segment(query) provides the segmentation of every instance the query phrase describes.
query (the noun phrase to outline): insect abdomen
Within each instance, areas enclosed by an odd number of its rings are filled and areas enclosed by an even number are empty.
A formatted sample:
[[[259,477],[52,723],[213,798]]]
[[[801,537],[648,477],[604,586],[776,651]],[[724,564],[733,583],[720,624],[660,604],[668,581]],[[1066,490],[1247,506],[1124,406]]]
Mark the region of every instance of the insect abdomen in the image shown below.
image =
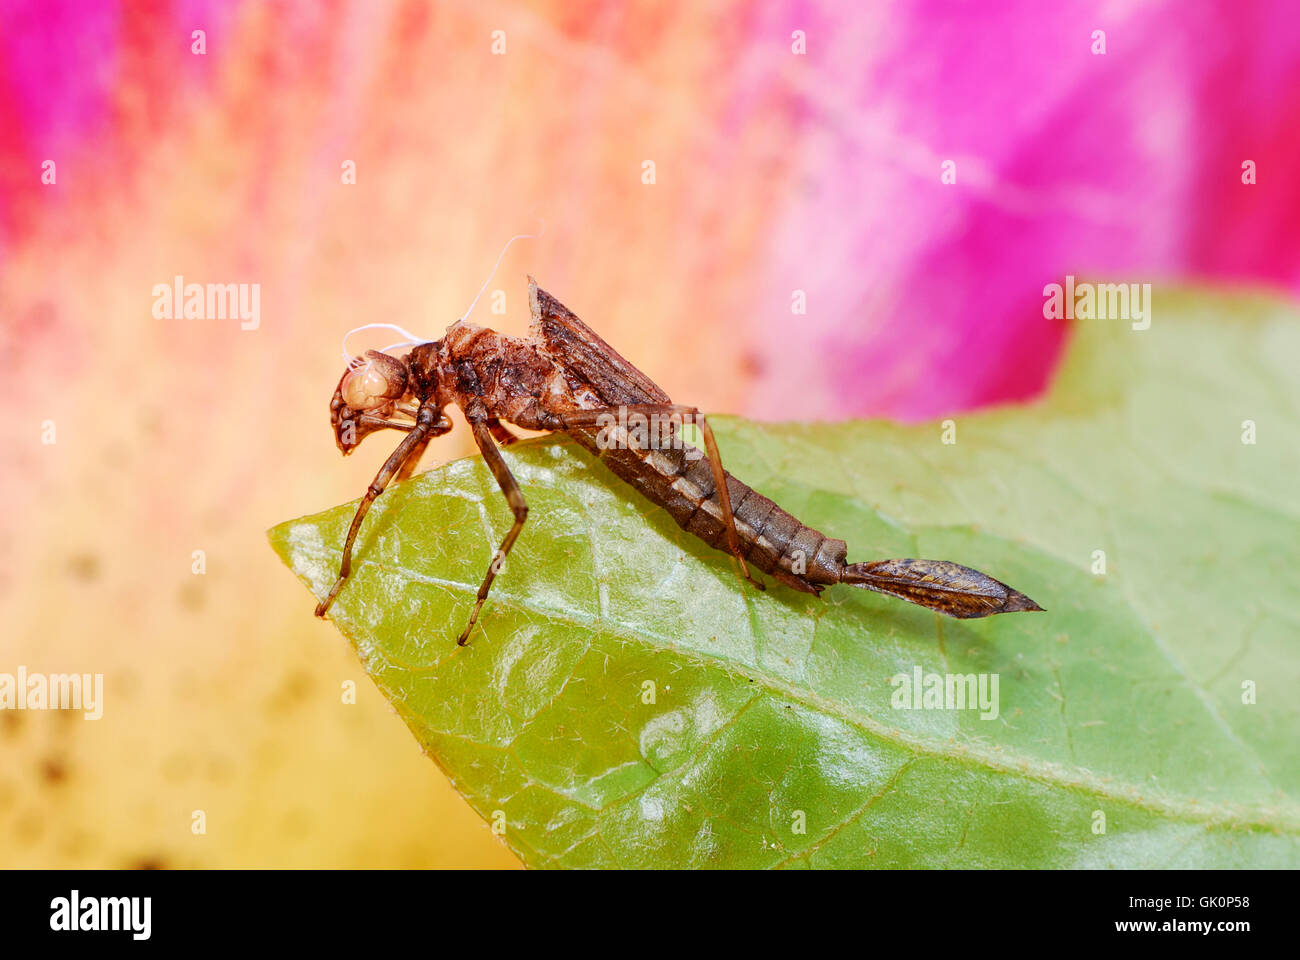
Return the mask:
[[[708,458],[692,447],[655,449],[599,448],[596,431],[570,430],[574,439],[602,459],[612,471],[648,499],[664,508],[679,526],[712,547],[726,551],[726,532]],[[839,583],[848,550],[844,541],[831,539],[804,524],[763,495],[728,473],[727,480],[738,537],[747,562],[798,589],[815,593],[825,585]]]

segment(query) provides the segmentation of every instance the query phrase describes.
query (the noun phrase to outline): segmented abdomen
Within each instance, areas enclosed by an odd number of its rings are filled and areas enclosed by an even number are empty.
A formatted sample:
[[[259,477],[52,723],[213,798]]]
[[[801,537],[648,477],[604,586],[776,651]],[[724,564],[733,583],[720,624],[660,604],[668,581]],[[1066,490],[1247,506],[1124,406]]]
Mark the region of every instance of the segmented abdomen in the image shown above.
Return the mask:
[[[661,449],[599,448],[596,430],[570,430],[575,440],[602,459],[614,473],[651,501],[663,507],[680,527],[715,548],[727,551],[727,538],[710,462],[702,452],[688,446]],[[840,582],[846,559],[846,542],[829,538],[804,524],[770,500],[728,473],[726,479],[741,549],[748,563],[796,588],[815,593],[824,586]]]

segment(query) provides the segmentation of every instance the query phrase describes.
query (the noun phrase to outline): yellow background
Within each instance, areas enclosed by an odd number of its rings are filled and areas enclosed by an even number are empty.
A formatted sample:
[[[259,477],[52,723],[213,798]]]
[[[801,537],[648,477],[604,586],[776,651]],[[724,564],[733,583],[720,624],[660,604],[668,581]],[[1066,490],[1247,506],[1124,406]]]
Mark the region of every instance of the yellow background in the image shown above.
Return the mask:
[[[677,397],[716,411],[736,410],[748,376],[744,346],[724,318],[743,316],[762,233],[755,221],[767,186],[781,176],[783,130],[759,120],[729,132],[699,121],[712,110],[709,76],[729,67],[724,12],[608,11],[591,16],[495,4],[403,5],[376,3],[316,14],[252,4],[225,6],[201,61],[188,50],[189,23],[144,19],[116,68],[106,149],[90,140],[57,155],[58,185],[31,186],[21,240],[9,248],[0,278],[4,314],[3,531],[0,571],[1,670],[104,673],[104,719],[34,711],[0,714],[0,867],[514,866],[518,863],[459,798],[365,677],[346,641],[312,614],[312,600],[266,545],[268,526],[360,496],[389,448],[373,440],[346,461],[334,449],[326,407],[341,371],[339,335],[356,324],[388,320],[433,337],[466,309],[510,235],[545,228],[540,240],[515,244],[491,287],[506,292],[506,315],[492,316],[485,296],[473,319],[518,334],[527,326],[526,273],[530,273]],[[190,283],[260,283],[261,328],[242,332],[235,320],[155,320],[152,289],[180,274]],[[431,447],[425,466],[469,452],[464,429]],[[506,30],[507,55],[491,54],[491,30]],[[344,682],[357,683],[357,705],[340,702]],[[342,184],[342,163],[356,161],[356,185]],[[206,552],[206,574],[191,573],[194,550]],[[193,811],[206,813],[206,835],[191,832]],[[656,184],[641,182],[645,159],[656,161]],[[54,421],[56,443],[40,442],[44,423]],[[354,349],[397,339],[378,332]]]

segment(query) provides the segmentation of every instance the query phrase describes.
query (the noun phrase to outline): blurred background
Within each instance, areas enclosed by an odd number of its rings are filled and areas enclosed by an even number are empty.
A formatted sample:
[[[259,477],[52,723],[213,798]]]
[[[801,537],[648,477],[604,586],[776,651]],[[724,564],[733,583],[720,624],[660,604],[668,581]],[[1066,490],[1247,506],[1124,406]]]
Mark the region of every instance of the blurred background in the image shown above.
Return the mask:
[[[1050,379],[1069,329],[1043,317],[1043,286],[1071,274],[1134,282],[1201,282],[1300,289],[1300,12],[1293,1],[840,3],[172,2],[2,1],[0,5],[0,450],[0,670],[104,673],[104,718],[54,712],[0,711],[0,867],[517,866],[455,793],[365,677],[352,652],[265,543],[268,526],[360,496],[388,450],[378,443],[342,460],[332,440],[326,407],[341,371],[339,336],[357,324],[387,320],[432,338],[467,309],[510,235],[543,232],[509,250],[472,319],[515,334],[526,330],[528,272],[682,402],[766,419],[927,418],[1033,398]],[[153,289],[179,275],[188,283],[258,283],[261,321],[156,318]],[[463,429],[432,446],[425,467],[471,451]],[[373,331],[351,345],[379,347],[398,338]],[[357,704],[340,702],[345,682],[356,682]],[[1258,183],[1242,184],[1244,161],[1254,161]],[[205,811],[206,834],[191,831],[193,811]]]

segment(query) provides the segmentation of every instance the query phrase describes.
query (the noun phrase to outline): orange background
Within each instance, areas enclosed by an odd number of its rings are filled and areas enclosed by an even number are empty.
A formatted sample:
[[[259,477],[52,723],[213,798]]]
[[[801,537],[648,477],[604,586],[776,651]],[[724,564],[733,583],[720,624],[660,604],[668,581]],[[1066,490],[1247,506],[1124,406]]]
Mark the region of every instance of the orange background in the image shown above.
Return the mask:
[[[955,4],[934,21],[937,4],[307,3],[12,1],[0,14],[0,446],[0,669],[105,674],[104,719],[41,712],[0,712],[0,866],[514,866],[516,862],[453,791],[362,673],[353,653],[266,544],[269,526],[361,496],[388,450],[377,440],[342,460],[328,428],[328,401],[341,372],[339,337],[356,324],[388,320],[433,338],[466,310],[510,235],[545,230],[511,249],[489,289],[505,291],[505,315],[492,316],[486,296],[472,319],[517,334],[526,328],[528,272],[682,403],[766,417],[932,416],[1035,395],[1049,376],[1066,331],[1041,316],[1041,285],[1098,269],[1141,282],[1192,274],[1300,287],[1300,188],[1292,175],[1300,131],[1300,41],[1292,4]],[[152,289],[178,275],[193,283],[260,283],[260,329],[242,332],[236,320],[156,320]],[[425,466],[471,452],[463,428],[431,447]],[[1259,161],[1259,187],[1241,185],[1242,156]],[[1105,58],[1088,51],[1099,22],[1111,35]],[[397,339],[377,331],[353,340],[355,350]],[[809,314],[791,315],[793,289],[808,291]],[[792,30],[807,30],[807,56],[792,54]],[[944,159],[957,158],[957,184],[940,183]],[[191,833],[192,811],[206,812],[207,834]],[[357,683],[357,705],[340,703],[344,682]],[[193,551],[206,552],[206,574],[191,573]],[[505,31],[505,55],[492,53],[493,30]],[[205,53],[192,52],[192,30],[205,30]],[[44,161],[56,162],[57,181],[41,183]]]
[[[629,22],[597,44],[558,15],[468,4],[427,12],[354,6],[343,16],[277,13],[249,3],[208,26],[206,61],[190,53],[188,23],[169,15],[135,21],[108,107],[117,152],[84,140],[55,147],[57,184],[25,186],[15,207],[23,242],[9,247],[4,265],[6,510],[0,615],[6,637],[0,670],[103,672],[106,714],[97,723],[54,712],[0,714],[0,866],[511,866],[517,863],[447,784],[367,679],[343,638],[312,614],[312,600],[267,547],[267,527],[360,496],[388,451],[373,441],[344,461],[328,429],[328,401],[342,369],[339,336],[353,325],[387,319],[433,337],[467,309],[509,236],[545,227],[541,240],[516,243],[491,286],[506,292],[506,316],[491,316],[486,294],[474,319],[519,334],[528,325],[525,273],[531,273],[672,391],[717,411],[736,408],[745,363],[724,325],[705,322],[746,308],[745,265],[755,254],[753,191],[780,169],[780,156],[727,169],[726,162],[780,131],[752,129],[727,138],[699,124],[684,102],[709,94],[690,69],[711,39],[701,23],[652,56],[626,47],[652,23]],[[151,289],[179,274],[189,282],[260,282],[261,328],[242,332],[235,320],[154,320]],[[430,448],[425,466],[471,450],[463,428]],[[378,331],[353,338],[353,350],[399,339]],[[506,29],[507,55],[490,54],[490,29]],[[341,683],[356,681],[358,704],[341,705]],[[191,834],[192,810],[206,811],[207,835]],[[657,184],[641,183],[642,160],[656,160]],[[192,574],[192,551],[206,551],[206,575]],[[343,161],[356,162],[356,185],[342,183]],[[44,421],[55,421],[56,443],[39,442]]]

